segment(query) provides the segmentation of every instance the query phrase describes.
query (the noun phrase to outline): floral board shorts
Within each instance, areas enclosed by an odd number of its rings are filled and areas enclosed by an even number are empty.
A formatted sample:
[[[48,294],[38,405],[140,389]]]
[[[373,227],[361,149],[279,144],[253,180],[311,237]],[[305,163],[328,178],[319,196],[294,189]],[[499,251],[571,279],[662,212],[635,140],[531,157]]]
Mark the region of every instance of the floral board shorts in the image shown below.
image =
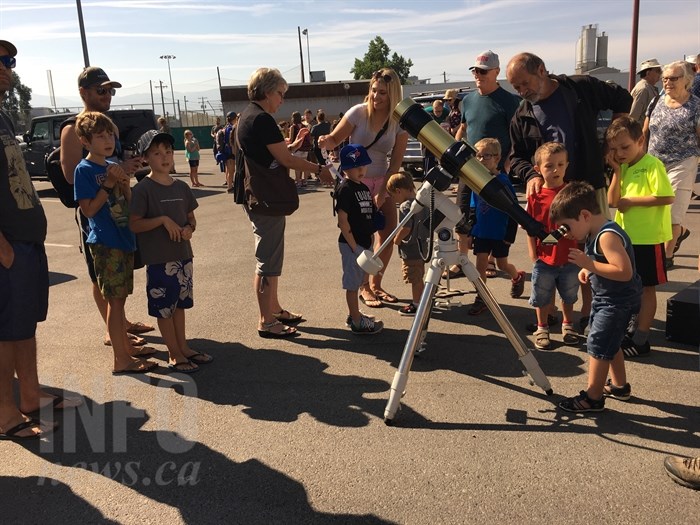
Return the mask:
[[[171,318],[176,309],[188,309],[193,307],[193,265],[191,257],[190,259],[159,264],[146,265],[147,281],[146,287],[148,302],[148,312],[150,316],[158,318]]]
[[[121,250],[98,244],[88,244],[89,249],[93,259],[98,288],[105,299],[115,298],[118,299],[124,299],[133,292],[133,281],[134,253]]]

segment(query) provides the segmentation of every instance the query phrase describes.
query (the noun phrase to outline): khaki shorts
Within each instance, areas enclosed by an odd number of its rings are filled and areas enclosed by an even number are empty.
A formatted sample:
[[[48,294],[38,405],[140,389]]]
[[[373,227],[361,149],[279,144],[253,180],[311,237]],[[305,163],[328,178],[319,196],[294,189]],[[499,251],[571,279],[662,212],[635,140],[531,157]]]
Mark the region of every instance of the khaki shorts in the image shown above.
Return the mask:
[[[425,263],[420,259],[402,259],[402,274],[404,282],[408,284],[420,283],[423,282],[425,270]]]

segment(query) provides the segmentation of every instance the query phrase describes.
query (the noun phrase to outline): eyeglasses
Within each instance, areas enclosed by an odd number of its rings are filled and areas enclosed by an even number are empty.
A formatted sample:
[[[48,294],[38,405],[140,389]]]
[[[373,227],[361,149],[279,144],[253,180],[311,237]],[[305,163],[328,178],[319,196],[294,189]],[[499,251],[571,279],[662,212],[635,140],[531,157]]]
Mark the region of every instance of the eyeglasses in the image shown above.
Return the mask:
[[[477,154],[476,157],[479,160],[488,160],[496,158],[500,156],[498,154],[484,153],[482,154]]]
[[[662,77],[662,83],[673,82],[677,82],[680,78],[681,80],[682,76],[673,76],[669,77]]]
[[[377,70],[379,71],[374,72],[372,76],[373,81],[374,80],[382,80],[386,83],[388,83],[392,81],[392,79],[391,75],[384,73],[383,74],[381,70]]]
[[[490,70],[486,70],[477,68],[474,68],[472,71],[473,75],[475,76],[479,75],[482,76],[488,74]]]
[[[285,98],[285,92],[279,91],[278,89],[277,93],[281,98],[282,99],[284,100]]]
[[[97,94],[97,95],[102,96],[109,93],[110,95],[111,96],[115,96],[116,92],[116,88],[95,87],[94,89]]]
[[[0,56],[0,61],[6,69],[13,69],[16,65],[16,61],[15,57],[11,57],[7,55],[2,55],[4,56]]]

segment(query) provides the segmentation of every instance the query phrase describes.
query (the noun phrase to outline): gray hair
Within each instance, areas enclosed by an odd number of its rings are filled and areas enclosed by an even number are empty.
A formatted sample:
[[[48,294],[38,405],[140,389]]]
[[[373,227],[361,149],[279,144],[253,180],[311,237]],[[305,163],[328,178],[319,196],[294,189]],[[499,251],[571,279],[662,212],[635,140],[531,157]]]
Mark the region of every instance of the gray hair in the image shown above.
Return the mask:
[[[278,69],[272,68],[258,68],[250,77],[247,88],[249,100],[254,101],[264,100],[267,94],[273,92],[281,85],[286,87],[287,83]]]
[[[666,71],[679,69],[682,73],[683,80],[684,80],[686,89],[689,91],[693,83],[694,75],[689,69],[686,65],[685,61],[675,61],[668,64],[664,65],[662,69],[662,73],[665,73]]]

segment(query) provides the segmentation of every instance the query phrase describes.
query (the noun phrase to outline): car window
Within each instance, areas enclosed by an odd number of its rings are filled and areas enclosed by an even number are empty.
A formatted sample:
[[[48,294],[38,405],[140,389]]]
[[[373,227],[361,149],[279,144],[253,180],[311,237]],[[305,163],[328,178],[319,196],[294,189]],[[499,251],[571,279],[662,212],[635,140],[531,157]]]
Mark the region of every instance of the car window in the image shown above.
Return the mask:
[[[62,122],[58,120],[54,120],[53,123],[53,137],[54,141],[60,142],[61,128],[61,126]]]
[[[35,124],[35,125],[32,131],[32,135],[30,139],[32,142],[41,141],[48,141],[49,135],[49,122],[39,122]]]

